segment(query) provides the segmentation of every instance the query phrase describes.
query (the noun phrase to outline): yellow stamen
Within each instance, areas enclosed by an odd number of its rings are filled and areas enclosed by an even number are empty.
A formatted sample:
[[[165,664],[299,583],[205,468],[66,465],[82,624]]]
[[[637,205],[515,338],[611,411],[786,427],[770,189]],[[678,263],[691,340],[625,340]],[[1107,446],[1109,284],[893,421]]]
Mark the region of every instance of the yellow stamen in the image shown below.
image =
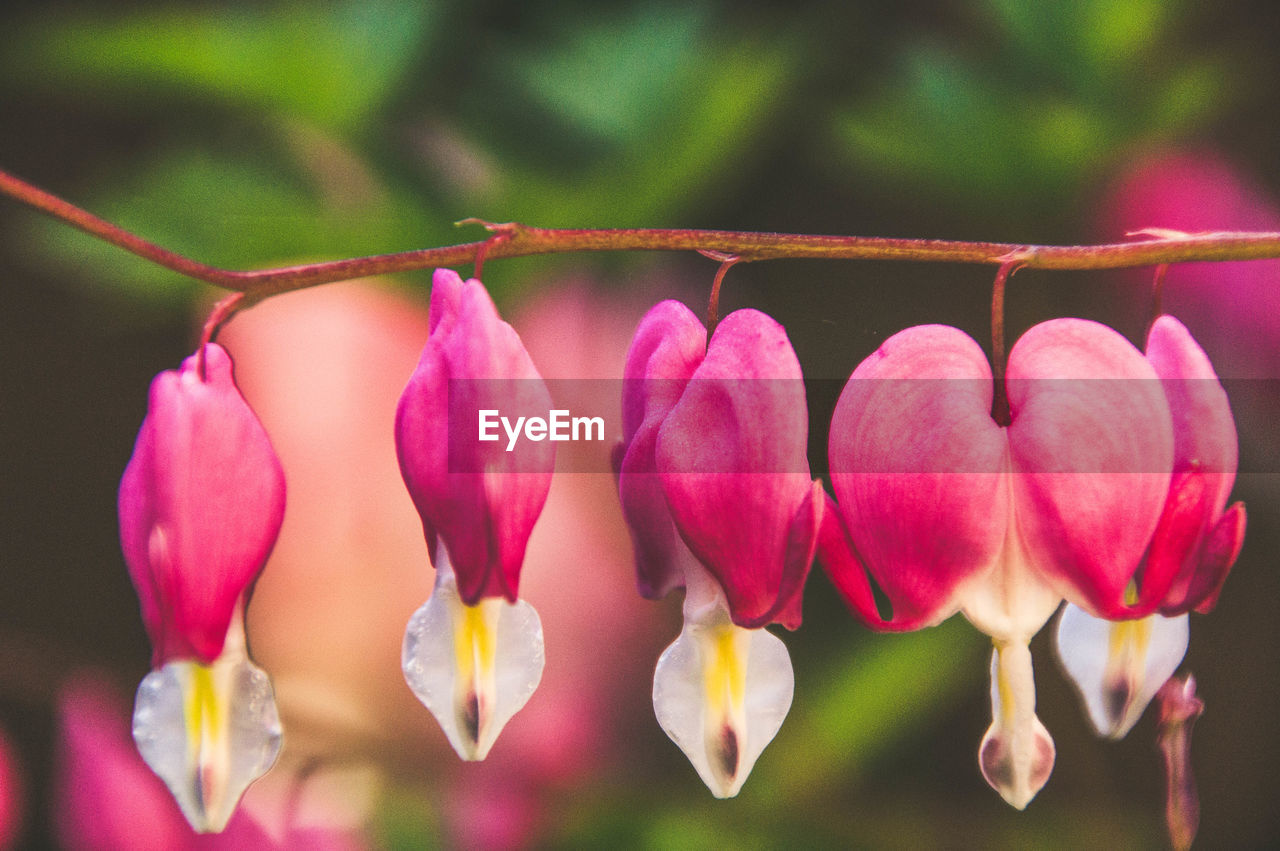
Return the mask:
[[[713,633],[708,641],[709,649],[704,667],[704,681],[708,705],[720,707],[722,715],[729,716],[742,709],[745,694],[746,662],[745,644],[739,649],[737,631],[730,622],[713,628]]]
[[[470,741],[471,759],[482,759],[488,748],[487,737],[489,722],[496,696],[497,625],[503,600],[495,598],[485,598],[472,607],[458,601],[453,611],[453,624],[456,673],[454,701],[457,717],[463,732]]]
[[[191,745],[195,748],[208,745],[210,739],[217,739],[222,727],[222,708],[219,701],[212,667],[201,664],[195,664],[190,667],[191,683],[187,692],[186,719]]]

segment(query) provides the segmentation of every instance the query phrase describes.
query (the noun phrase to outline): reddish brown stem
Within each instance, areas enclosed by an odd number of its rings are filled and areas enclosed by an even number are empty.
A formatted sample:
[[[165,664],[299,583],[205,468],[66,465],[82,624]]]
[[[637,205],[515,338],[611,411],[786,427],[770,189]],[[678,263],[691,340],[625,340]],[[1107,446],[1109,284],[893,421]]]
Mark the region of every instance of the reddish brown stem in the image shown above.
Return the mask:
[[[741,260],[740,257],[719,252],[702,250],[701,253],[713,260],[718,260],[720,264],[713,279],[708,305],[706,320],[707,345],[709,345],[716,326],[719,320],[719,297],[723,280],[729,268]]]
[[[1003,427],[1010,425],[1012,421],[1005,380],[1007,358],[1004,323],[1006,285],[1008,278],[1025,264],[1019,256],[1009,255],[998,269],[993,284],[991,309],[992,363],[994,388],[991,414],[996,423]]]
[[[1046,246],[1003,243],[677,229],[546,229],[512,223],[488,226],[506,236],[502,241],[486,240],[442,247],[252,271],[228,270],[206,264],[165,249],[32,185],[0,170],[0,192],[88,233],[180,274],[228,289],[250,293],[257,299],[332,282],[375,275],[473,263],[482,251],[485,258],[602,251],[711,251],[738,256],[742,262],[781,258],[871,259],[1001,265],[1014,255],[1028,268],[1067,270],[1115,269],[1184,262],[1280,258],[1280,232],[1225,232],[1159,236],[1126,243],[1073,246]]]
[[[201,381],[206,381],[205,360],[205,351],[208,344],[214,341],[221,328],[239,311],[250,305],[251,299],[243,292],[233,292],[216,303],[203,325],[198,353],[198,368]]]
[[[1157,695],[1159,709],[1157,741],[1164,758],[1166,777],[1166,822],[1172,847],[1178,851],[1184,851],[1191,848],[1199,826],[1200,804],[1191,762],[1190,748],[1192,728],[1195,721],[1203,712],[1204,704],[1196,695],[1195,679],[1188,673],[1183,677],[1173,677],[1164,684]]]

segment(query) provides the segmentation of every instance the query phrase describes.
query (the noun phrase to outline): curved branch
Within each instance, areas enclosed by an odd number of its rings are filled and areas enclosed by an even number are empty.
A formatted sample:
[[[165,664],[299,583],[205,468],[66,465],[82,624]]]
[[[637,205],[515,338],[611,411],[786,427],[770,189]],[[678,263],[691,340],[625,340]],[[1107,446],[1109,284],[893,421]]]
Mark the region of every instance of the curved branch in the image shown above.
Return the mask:
[[[188,277],[259,298],[313,286],[367,276],[473,263],[480,254],[487,259],[548,254],[608,251],[697,251],[734,255],[744,262],[785,258],[862,259],[1002,265],[1011,256],[1018,257],[1021,267],[1058,270],[1100,270],[1197,261],[1217,261],[1280,258],[1280,232],[1144,233],[1147,238],[1122,243],[1068,246],[1045,246],[1004,243],[680,229],[556,229],[532,227],[516,223],[495,224],[469,219],[501,237],[449,246],[251,271],[228,270],[205,264],[163,248],[0,169],[0,192],[85,232]]]

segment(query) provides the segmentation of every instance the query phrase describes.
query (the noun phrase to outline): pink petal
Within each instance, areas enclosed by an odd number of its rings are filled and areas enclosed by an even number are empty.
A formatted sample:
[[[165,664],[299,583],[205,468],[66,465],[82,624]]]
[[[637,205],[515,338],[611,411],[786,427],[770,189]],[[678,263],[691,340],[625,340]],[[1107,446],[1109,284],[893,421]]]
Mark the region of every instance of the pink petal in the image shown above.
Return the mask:
[[[659,429],[704,357],[706,330],[693,313],[680,302],[669,300],[656,305],[642,319],[628,352],[624,373],[623,404],[624,437],[615,461],[621,503],[634,546],[638,589],[643,596],[656,599],[683,585],[684,563],[693,557],[678,535],[656,469],[655,455]]]
[[[1123,611],[1125,591],[1155,530],[1168,491],[1173,460],[1173,438],[1168,404],[1154,371],[1143,356],[1119,334],[1098,323],[1076,319],[1058,319],[1036,325],[1021,338],[1010,353],[1007,375],[1012,422],[1009,428],[1015,507],[1019,531],[1033,566],[1065,597],[1094,615]]]
[[[1209,555],[1209,539],[1222,516],[1239,461],[1236,429],[1227,398],[1206,355],[1179,320],[1164,315],[1153,324],[1147,340],[1147,358],[1159,376],[1172,412],[1175,443],[1174,476],[1161,521],[1152,542],[1142,586],[1142,601],[1149,609],[1159,604],[1161,611],[1172,614],[1187,611],[1218,592],[1243,538],[1243,508],[1239,515],[1238,531],[1233,524],[1224,527],[1226,536],[1238,536]]]
[[[515,601],[527,539],[547,497],[554,463],[554,444],[548,441],[519,440],[510,452],[505,434],[495,441],[478,441],[479,411],[492,410],[516,423],[518,417],[546,417],[552,408],[549,392],[513,328],[501,320],[483,285],[474,279],[464,282],[451,270],[438,270],[433,279],[433,330],[397,409],[396,440],[402,475],[422,520],[430,549],[437,533],[448,548],[463,600],[471,605],[483,597],[500,596]]]
[[[799,364],[783,328],[758,310],[738,310],[718,325],[704,360],[659,430],[655,459],[672,516],[686,544],[722,585],[734,623],[752,629],[775,621],[789,605],[811,566],[800,554],[814,551],[822,504],[813,498],[806,453],[807,408]],[[815,515],[793,528],[794,518],[803,510]]]
[[[849,534],[843,544],[830,519],[824,529],[824,565],[857,613],[875,628],[909,629],[939,622],[958,609],[958,585],[992,565],[1004,540],[1009,495],[1004,480],[1007,451],[1005,433],[990,416],[993,386],[985,354],[971,338],[955,328],[934,325],[909,328],[895,335],[855,369],[835,408],[829,445],[831,480]],[[869,585],[855,565],[861,560],[889,599],[894,611],[887,624],[876,615]]]
[[[1175,445],[1175,471],[1197,469],[1217,475],[1216,513],[1221,513],[1234,480],[1238,459],[1237,434],[1228,399],[1208,358],[1183,324],[1173,317],[1164,315],[1154,322],[1147,338],[1146,357],[1160,378],[1173,417]]]
[[[790,630],[798,629],[802,622],[803,585],[816,555],[828,499],[820,481],[814,481],[799,510],[793,517],[788,531],[782,579],[778,595],[779,607],[773,620]]]
[[[1206,614],[1214,608],[1227,575],[1237,558],[1243,543],[1246,524],[1246,513],[1243,503],[1237,502],[1230,507],[1213,529],[1202,557],[1202,562],[1188,586],[1184,599],[1173,603],[1178,610],[1190,605],[1199,613]]]
[[[185,360],[180,370],[163,372],[152,382],[148,412],[120,486],[119,509],[122,548],[137,592],[157,666],[174,658],[195,658],[207,664],[220,654],[234,608],[263,565],[275,541],[283,517],[285,498],[284,475],[266,433],[234,384],[231,359],[219,345],[205,347],[205,376],[201,378],[198,354]]]

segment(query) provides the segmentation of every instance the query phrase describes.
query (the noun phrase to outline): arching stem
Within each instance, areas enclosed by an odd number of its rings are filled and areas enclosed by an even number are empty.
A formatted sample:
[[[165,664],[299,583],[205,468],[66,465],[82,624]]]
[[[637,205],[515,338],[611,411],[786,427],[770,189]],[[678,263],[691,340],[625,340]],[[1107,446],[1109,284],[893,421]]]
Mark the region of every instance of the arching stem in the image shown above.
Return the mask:
[[[994,389],[991,415],[997,424],[1005,428],[1012,423],[1005,380],[1007,357],[1006,353],[1004,321],[1005,315],[1005,292],[1008,278],[1024,265],[1021,258],[1011,255],[998,268],[993,284],[991,310],[992,358]]]
[[[707,345],[709,345],[719,318],[719,300],[722,282],[729,268],[743,259],[738,256],[715,251],[701,250],[701,254],[720,263],[713,279],[708,305],[706,320]]]

